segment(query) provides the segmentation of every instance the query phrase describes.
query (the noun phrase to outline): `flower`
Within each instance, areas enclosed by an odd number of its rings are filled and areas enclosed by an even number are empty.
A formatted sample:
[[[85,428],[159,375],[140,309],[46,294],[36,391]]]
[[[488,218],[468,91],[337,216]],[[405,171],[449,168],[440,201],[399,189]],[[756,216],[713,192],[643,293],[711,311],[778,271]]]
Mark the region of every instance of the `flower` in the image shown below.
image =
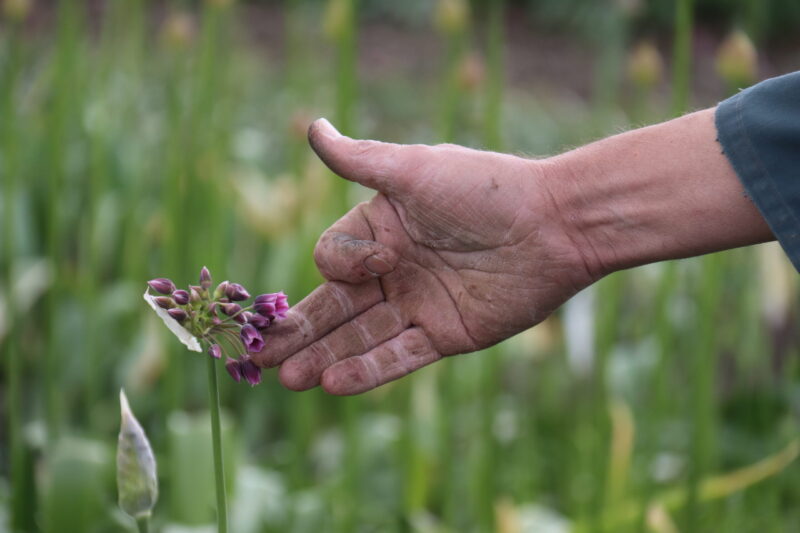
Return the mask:
[[[277,320],[285,317],[289,308],[287,296],[282,292],[260,294],[251,305],[245,302],[251,295],[243,285],[225,280],[211,292],[212,278],[207,266],[200,270],[200,285],[190,285],[185,289],[177,289],[172,281],[167,278],[157,278],[149,281],[144,298],[162,319],[170,330],[192,351],[202,352],[204,346],[211,359],[225,359],[226,370],[237,383],[244,378],[251,386],[261,382],[261,371],[248,354],[261,351],[265,345],[263,334]],[[242,344],[230,342],[237,333]],[[151,291],[166,295],[156,297]]]
[[[178,322],[184,322],[188,317],[187,313],[183,309],[177,308],[167,309],[167,313]]]
[[[241,363],[237,360],[230,357],[227,357],[225,365],[226,370],[235,382],[240,382],[242,378],[242,372]]]
[[[156,278],[147,282],[150,287],[151,288],[158,293],[166,295],[171,293],[176,290],[176,286],[170,279],[166,278]]]
[[[229,283],[226,289],[225,293],[228,298],[233,301],[243,301],[249,299],[250,295],[246,289],[241,285],[237,283]]]
[[[210,272],[206,266],[203,266],[200,272],[199,283],[202,288],[207,290],[212,285],[212,280]]]
[[[151,446],[143,429],[132,412],[123,390],[120,390],[121,424],[118,440],[117,458],[117,470],[118,502],[121,509],[130,516],[136,518],[149,517],[158,497],[157,475],[155,458]]]
[[[222,354],[222,350],[220,345],[218,344],[213,344],[209,346],[208,351],[209,355],[215,359],[220,359]]]
[[[268,328],[271,323],[270,319],[260,314],[256,313],[251,313],[246,317],[248,322],[258,329],[261,330]]]
[[[154,297],[153,299],[159,307],[167,310],[175,307],[176,305],[175,301],[171,298],[164,296]]]
[[[224,296],[227,290],[229,283],[227,280],[220,283],[215,290],[213,295],[214,299],[219,299],[223,296]]]
[[[173,299],[177,305],[185,305],[189,303],[190,299],[190,294],[185,290],[175,290],[172,294]]]
[[[270,293],[259,295],[254,302],[254,310],[258,313],[272,321],[285,318],[289,308],[287,296],[282,292]]]
[[[251,386],[255,386],[261,382],[261,369],[254,363],[250,357],[245,355],[240,362],[243,377]]]
[[[245,324],[242,328],[240,334],[241,339],[247,352],[253,353],[256,352],[260,352],[263,348],[265,344],[263,338],[258,330],[251,324]]]
[[[224,303],[218,306],[224,314],[228,316],[232,316],[240,312],[242,308],[239,304],[235,303]]]

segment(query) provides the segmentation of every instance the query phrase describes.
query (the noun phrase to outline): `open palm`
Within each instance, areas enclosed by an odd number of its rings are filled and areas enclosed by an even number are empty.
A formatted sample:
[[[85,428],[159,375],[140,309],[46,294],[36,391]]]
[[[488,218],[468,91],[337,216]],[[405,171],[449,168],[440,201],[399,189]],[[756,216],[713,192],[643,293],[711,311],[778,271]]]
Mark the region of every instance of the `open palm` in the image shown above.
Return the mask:
[[[573,242],[564,231],[556,207],[542,182],[543,167],[535,161],[497,153],[476,151],[453,145],[396,145],[371,141],[357,141],[339,135],[326,121],[317,121],[308,134],[313,147],[335,173],[379,191],[372,200],[355,207],[321,236],[314,255],[321,273],[329,280],[292,309],[287,318],[270,330],[265,350],[254,359],[265,366],[281,365],[281,379],[285,386],[299,391],[320,385],[333,394],[356,394],[405,375],[444,356],[473,351],[490,346],[541,321],[560,304],[592,281]]]

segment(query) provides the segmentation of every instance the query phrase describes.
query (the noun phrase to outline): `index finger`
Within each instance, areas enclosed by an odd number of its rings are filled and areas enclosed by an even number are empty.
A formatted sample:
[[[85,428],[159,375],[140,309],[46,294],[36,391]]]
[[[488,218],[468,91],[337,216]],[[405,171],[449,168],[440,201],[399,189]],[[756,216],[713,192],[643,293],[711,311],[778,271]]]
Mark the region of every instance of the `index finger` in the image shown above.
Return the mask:
[[[359,284],[351,284],[335,281],[330,281],[319,286],[314,291],[288,311],[286,318],[270,326],[264,335],[265,347],[261,352],[252,355],[253,362],[262,367],[273,367],[278,365],[290,356],[309,345],[373,306],[384,299],[378,279]]]

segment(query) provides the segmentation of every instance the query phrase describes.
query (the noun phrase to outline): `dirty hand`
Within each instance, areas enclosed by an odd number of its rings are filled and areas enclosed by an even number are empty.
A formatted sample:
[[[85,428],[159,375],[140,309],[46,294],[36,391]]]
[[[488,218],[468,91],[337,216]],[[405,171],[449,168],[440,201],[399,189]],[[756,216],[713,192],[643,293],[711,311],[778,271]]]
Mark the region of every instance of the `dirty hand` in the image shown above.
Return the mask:
[[[378,191],[371,201],[357,205],[323,234],[315,249],[315,261],[327,281],[289,311],[287,318],[270,329],[265,350],[253,357],[261,366],[280,366],[280,381],[291,390],[304,390],[320,385],[331,394],[357,394],[403,376],[444,356],[474,351],[492,345],[538,323],[571,296],[596,278],[570,237],[546,184],[546,162],[449,145],[399,145],[344,137],[323,119],[314,123],[309,130],[310,143],[321,159],[338,175]]]

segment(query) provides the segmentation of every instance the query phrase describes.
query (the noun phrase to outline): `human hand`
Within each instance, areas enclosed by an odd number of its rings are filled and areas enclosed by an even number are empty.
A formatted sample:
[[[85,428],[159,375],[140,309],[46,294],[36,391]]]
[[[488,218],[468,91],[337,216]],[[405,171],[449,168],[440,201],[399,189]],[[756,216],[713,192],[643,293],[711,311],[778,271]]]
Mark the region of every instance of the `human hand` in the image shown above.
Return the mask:
[[[356,206],[322,235],[315,250],[315,261],[327,281],[289,311],[287,318],[270,329],[265,350],[253,357],[262,366],[280,366],[280,381],[291,390],[305,390],[321,384],[331,394],[357,394],[403,376],[442,357],[483,349],[538,323],[597,276],[569,234],[545,181],[545,162],[451,145],[398,145],[343,137],[324,119],[312,124],[308,140],[321,159],[338,175],[379,191],[371,201]]]

